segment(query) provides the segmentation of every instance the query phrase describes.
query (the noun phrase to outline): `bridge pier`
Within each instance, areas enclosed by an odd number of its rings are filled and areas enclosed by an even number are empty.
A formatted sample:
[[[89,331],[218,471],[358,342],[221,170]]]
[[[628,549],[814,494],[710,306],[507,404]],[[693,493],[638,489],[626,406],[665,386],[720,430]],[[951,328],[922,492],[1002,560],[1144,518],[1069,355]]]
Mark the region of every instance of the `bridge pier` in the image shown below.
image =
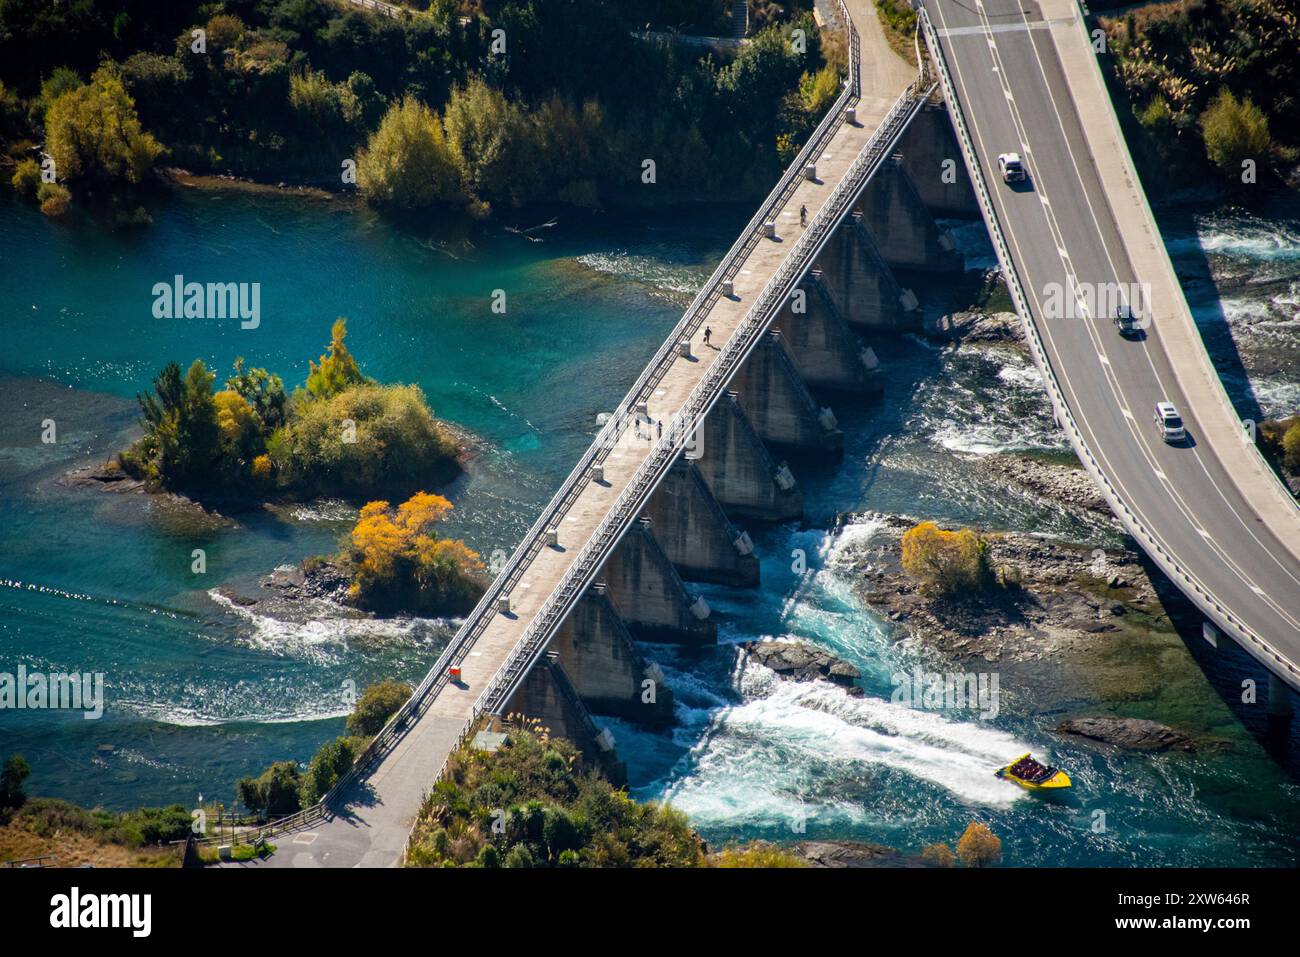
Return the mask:
[[[731,514],[766,521],[780,522],[799,518],[802,514],[803,500],[802,493],[789,470],[775,461],[750,423],[733,391],[722,396],[706,418],[703,429],[702,449],[696,464],[717,501]]]
[[[643,516],[649,519],[653,533],[681,577],[689,581],[707,582],[737,587],[751,587],[759,584],[759,563],[748,537],[731,523],[723,507],[714,496],[696,463],[680,457],[671,467],[647,505]]]
[[[1267,695],[1267,713],[1272,717],[1289,719],[1293,713],[1289,687],[1282,679],[1271,671],[1269,673]]]
[[[673,565],[651,532],[649,523],[643,519],[634,522],[598,574],[598,580],[606,585],[609,597],[633,637],[642,641],[698,645],[716,643],[716,624],[709,615],[707,604],[689,594]]]
[[[671,690],[665,687],[661,670],[647,661],[634,646],[630,634],[602,584],[596,582],[584,595],[566,618],[549,646],[557,654],[578,695],[591,711],[649,725],[665,725],[673,721],[673,698]]]
[[[548,651],[530,671],[507,705],[505,713],[517,713],[541,721],[553,737],[563,737],[574,743],[586,760],[598,765],[614,786],[622,786],[627,782],[626,764],[619,759],[611,733],[599,727],[573,686],[557,655]]]
[[[865,350],[831,296],[820,271],[815,269],[807,274],[797,287],[800,297],[787,302],[774,321],[773,328],[781,332],[797,370],[808,386],[814,389],[858,393],[878,391],[880,387],[878,372],[864,360]],[[796,313],[796,304],[804,311]]]
[[[888,160],[866,186],[853,208],[862,214],[862,224],[877,241],[884,261],[894,268],[939,273],[961,273],[964,268],[963,257],[956,249],[950,233],[939,227],[898,155]]]
[[[981,212],[945,105],[927,104],[914,118],[899,140],[898,151],[902,157],[902,164],[923,203],[935,216],[961,218],[980,218]]]
[[[901,288],[893,272],[883,259],[870,233],[860,225],[861,216],[850,216],[840,223],[813,265],[813,271],[820,273],[824,290],[836,309],[854,326],[862,328],[895,330],[919,328],[922,318],[914,295]]]
[[[732,382],[740,404],[757,433],[765,443],[784,449],[835,455],[843,452],[843,436],[830,409],[820,407],[800,375],[780,332],[775,330],[766,335],[750,355]]]

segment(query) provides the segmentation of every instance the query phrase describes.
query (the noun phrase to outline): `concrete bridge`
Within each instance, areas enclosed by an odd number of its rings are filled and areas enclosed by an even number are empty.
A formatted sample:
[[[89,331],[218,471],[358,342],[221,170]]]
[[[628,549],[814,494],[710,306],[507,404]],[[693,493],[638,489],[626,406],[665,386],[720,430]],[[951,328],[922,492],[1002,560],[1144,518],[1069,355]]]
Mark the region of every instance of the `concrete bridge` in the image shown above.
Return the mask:
[[[1281,676],[1269,699],[1283,700],[1282,682],[1294,682],[1300,631],[1292,630],[1300,588],[1285,587],[1296,566],[1285,536],[1296,520],[1250,459],[1196,335],[1150,216],[1117,137],[1094,116],[1080,125],[1075,102],[1114,121],[1092,57],[1041,78],[1020,78],[1053,41],[1073,49],[1083,38],[1070,10],[1057,11],[1051,29],[1007,25],[989,34],[981,0],[972,13],[953,0],[930,0],[935,23],[922,11],[922,33],[936,73],[916,75],[886,44],[867,0],[835,4],[832,19],[849,34],[850,72],[844,91],[542,513],[421,685],[322,804],[273,826],[285,833],[269,866],[389,866],[399,862],[421,801],[453,752],[481,719],[517,712],[537,717],[617,780],[623,773],[615,742],[594,714],[654,725],[672,721],[672,690],[638,650],[637,642],[712,643],[717,626],[693,582],[756,587],[760,571],[745,524],[796,520],[802,511],[798,464],[839,454],[843,441],[830,403],[872,390],[876,371],[871,336],[919,326],[920,316],[905,277],[960,272],[963,261],[934,215],[984,215],[1060,421],[1090,472],[1135,537],[1204,610],[1214,627],[1240,641]],[[1077,319],[1069,332],[1045,319],[1030,290],[1056,274],[1040,264],[1095,266],[1086,197],[1112,218],[1101,242],[1112,254],[1127,247],[1131,267],[1161,286],[1155,330],[1139,348],[1151,358],[1201,440],[1184,461],[1129,428],[1155,388],[1120,345]],[[1032,94],[1075,116],[1076,154],[1050,152],[1038,125],[1018,126],[1002,114]],[[1004,194],[992,188],[991,156],[1014,147],[1027,154],[1038,195]],[[1222,568],[1241,570],[1261,589],[1254,609],[1223,583]],[[1014,63],[971,62],[994,54],[1010,37],[1025,45]],[[1078,232],[1043,232],[1037,219],[1057,210]],[[1093,171],[1086,183],[1056,181],[1072,169],[1072,156]],[[1108,142],[1084,138],[1077,126],[1098,126]],[[1170,475],[1188,482],[1196,497],[1184,500]],[[1129,414],[1105,416],[1115,394]],[[952,116],[934,96],[940,89],[954,107]],[[968,176],[944,175],[964,163]],[[1079,159],[1084,146],[1102,160]]]
[[[969,174],[1037,364],[1047,384],[1057,420],[1108,503],[1143,550],[1205,615],[1204,636],[1213,644],[1230,637],[1264,665],[1270,676],[1266,702],[1270,713],[1285,717],[1291,712],[1289,689],[1300,689],[1300,509],[1255,448],[1253,431],[1239,419],[1205,350],[1137,176],[1093,50],[1093,39],[1075,0],[926,0],[920,23],[948,101]],[[1085,291],[1105,287],[1141,290],[1144,333],[1133,342],[1119,337],[1109,315],[1090,305]],[[1178,445],[1165,444],[1153,423],[1155,402],[1171,400],[1181,413],[1190,439]],[[1030,182],[1013,190],[999,180],[995,157],[1010,150],[1025,156]],[[1058,289],[1082,290],[1077,307],[1058,315],[1049,298]]]
[[[970,187],[916,175],[960,156],[942,105],[929,101],[937,86],[890,51],[866,0],[838,3],[834,25],[848,32],[851,70],[841,95],[587,450],[412,697],[322,804],[272,826],[284,834],[271,866],[389,866],[399,861],[420,803],[451,754],[481,717],[519,712],[542,719],[555,733],[573,740],[616,779],[623,773],[614,742],[592,712],[657,725],[672,720],[672,691],[637,649],[637,642],[713,643],[717,624],[691,583],[711,582],[744,588],[758,585],[758,561],[743,524],[795,520],[803,510],[796,461],[838,455],[843,443],[830,400],[873,391],[876,375],[871,333],[919,327],[916,299],[896,274],[961,272],[962,261],[929,209],[977,211]],[[864,35],[872,57],[862,57]]]

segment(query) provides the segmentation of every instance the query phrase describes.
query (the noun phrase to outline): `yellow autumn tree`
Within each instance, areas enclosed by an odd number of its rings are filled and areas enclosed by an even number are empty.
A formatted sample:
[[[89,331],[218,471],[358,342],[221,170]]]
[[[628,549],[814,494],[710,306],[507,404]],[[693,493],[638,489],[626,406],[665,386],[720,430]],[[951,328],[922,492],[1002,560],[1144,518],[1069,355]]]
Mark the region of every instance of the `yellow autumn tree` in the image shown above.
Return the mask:
[[[922,861],[929,866],[945,868],[953,867],[956,859],[952,849],[945,843],[937,843],[926,846],[923,850],[921,856]]]
[[[483,561],[462,541],[437,537],[433,527],[450,513],[452,505],[445,497],[420,491],[395,508],[388,501],[373,501],[364,506],[349,538],[348,557],[353,575],[348,595],[358,606],[379,610],[432,614],[453,614],[469,610],[482,592]]]
[[[970,529],[951,531],[941,529],[932,522],[925,520],[903,534],[901,562],[904,571],[923,585],[940,593],[949,594],[988,587],[994,579],[987,542]]]
[[[983,867],[999,862],[1002,855],[1001,841],[985,824],[978,822],[971,822],[957,844],[957,855],[965,867]]]

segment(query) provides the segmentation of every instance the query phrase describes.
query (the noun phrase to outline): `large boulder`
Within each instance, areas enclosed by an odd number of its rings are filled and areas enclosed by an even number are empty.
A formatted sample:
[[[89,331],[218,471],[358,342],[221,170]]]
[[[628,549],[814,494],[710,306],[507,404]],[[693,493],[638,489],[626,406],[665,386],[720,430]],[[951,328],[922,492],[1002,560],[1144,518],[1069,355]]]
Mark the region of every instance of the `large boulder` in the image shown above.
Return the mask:
[[[1136,750],[1159,751],[1172,749],[1193,750],[1191,738],[1165,725],[1146,719],[1107,717],[1070,718],[1056,727],[1057,733],[1079,736],[1119,747]]]
[[[794,642],[765,641],[745,643],[744,648],[757,661],[777,673],[780,677],[798,681],[826,680],[860,693],[853,683],[861,674],[853,665],[823,650],[810,645]]]

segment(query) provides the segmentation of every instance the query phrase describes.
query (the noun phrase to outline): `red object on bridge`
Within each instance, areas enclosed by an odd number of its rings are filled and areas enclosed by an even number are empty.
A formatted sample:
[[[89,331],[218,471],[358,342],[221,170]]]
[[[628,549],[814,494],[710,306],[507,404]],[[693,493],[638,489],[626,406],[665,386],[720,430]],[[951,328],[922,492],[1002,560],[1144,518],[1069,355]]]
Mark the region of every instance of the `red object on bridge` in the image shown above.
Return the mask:
[[[461,678],[461,668],[454,666],[449,668],[448,671],[449,678],[454,682],[460,682]]]

